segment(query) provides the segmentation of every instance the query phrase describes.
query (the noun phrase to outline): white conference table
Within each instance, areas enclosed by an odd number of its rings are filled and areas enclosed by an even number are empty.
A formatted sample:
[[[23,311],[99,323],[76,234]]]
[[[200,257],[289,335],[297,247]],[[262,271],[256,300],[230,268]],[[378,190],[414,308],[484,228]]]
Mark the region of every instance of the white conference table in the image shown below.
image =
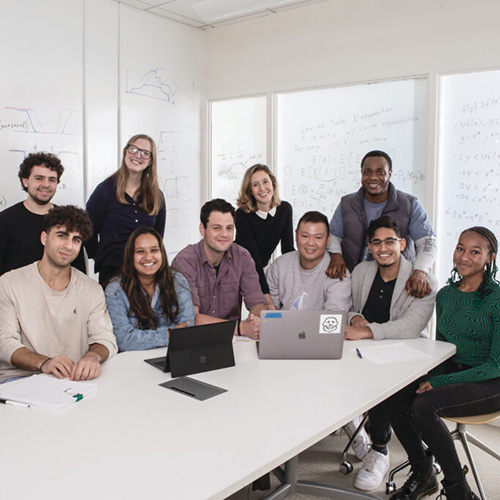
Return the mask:
[[[411,363],[398,361],[381,365],[357,357],[352,348],[357,346],[362,350],[374,341],[346,342],[342,360],[258,360],[254,343],[235,345],[236,367],[191,376],[196,379],[227,389],[227,392],[202,402],[157,386],[171,377],[145,363],[143,359],[162,355],[165,349],[120,354],[104,364],[98,381],[99,391],[61,411],[0,405],[0,498],[17,500],[144,499],[180,500],[223,499],[316,443],[364,411],[372,407],[452,355],[455,346],[423,339],[416,339],[406,342],[429,355]],[[390,344],[395,341],[380,341],[377,345]],[[338,467],[332,457],[332,471]]]

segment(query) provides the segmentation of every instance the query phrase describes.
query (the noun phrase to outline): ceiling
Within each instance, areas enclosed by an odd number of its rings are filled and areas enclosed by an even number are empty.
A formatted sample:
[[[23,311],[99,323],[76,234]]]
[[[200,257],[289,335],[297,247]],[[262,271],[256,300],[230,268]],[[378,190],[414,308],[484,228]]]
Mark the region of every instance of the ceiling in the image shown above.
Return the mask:
[[[223,25],[232,24],[259,17],[275,14],[280,11],[326,1],[328,0],[115,0],[115,1],[189,25],[202,29],[208,29]]]

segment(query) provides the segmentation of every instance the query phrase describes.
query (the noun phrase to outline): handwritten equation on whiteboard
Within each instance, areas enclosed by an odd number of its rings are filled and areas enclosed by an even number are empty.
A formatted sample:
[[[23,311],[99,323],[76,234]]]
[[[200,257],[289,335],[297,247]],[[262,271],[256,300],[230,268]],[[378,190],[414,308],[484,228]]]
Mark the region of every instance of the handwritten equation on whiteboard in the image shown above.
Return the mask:
[[[356,86],[349,89],[329,89],[303,96],[298,94],[280,96],[278,102],[278,175],[285,187],[281,189],[283,198],[293,204],[295,219],[308,210],[318,210],[331,217],[342,196],[358,190],[360,186],[360,166],[362,158],[370,150],[382,150],[389,154],[393,161],[392,181],[398,189],[414,194],[422,200],[425,196],[425,112],[414,107],[414,89],[396,99],[382,87]]]
[[[481,94],[482,90],[480,83],[468,88],[461,88],[463,99],[453,102],[449,101],[445,103],[445,125],[443,129],[443,148],[440,156],[446,188],[442,190],[445,203],[444,214],[447,218],[460,224],[481,224],[490,226],[494,230],[500,230],[500,120],[498,116],[500,112],[500,95],[496,90],[492,92],[485,89],[485,94],[472,99],[467,97],[471,89]],[[500,72],[494,72],[489,75],[500,83]],[[476,81],[484,75],[476,75]],[[462,77],[473,75],[458,75]]]
[[[443,77],[440,132],[438,214],[438,235],[440,239],[438,262],[443,262],[439,267],[439,279],[442,284],[447,276],[451,267],[451,257],[460,233],[466,228],[477,225],[486,226],[500,236],[500,117],[500,70]]]
[[[264,152],[249,152],[240,147],[239,144],[235,144],[238,146],[235,151],[231,151],[227,144],[224,144],[224,152],[220,153],[216,153],[213,169],[214,169],[216,178],[226,181],[234,181],[241,182],[243,176],[246,170],[251,166],[264,161]]]
[[[246,149],[239,141],[223,142],[221,147],[214,151],[212,169],[212,187],[211,192],[213,198],[223,198],[236,206],[236,202],[245,171],[250,167],[256,164],[265,162],[265,155],[264,151],[258,151],[258,147]]]

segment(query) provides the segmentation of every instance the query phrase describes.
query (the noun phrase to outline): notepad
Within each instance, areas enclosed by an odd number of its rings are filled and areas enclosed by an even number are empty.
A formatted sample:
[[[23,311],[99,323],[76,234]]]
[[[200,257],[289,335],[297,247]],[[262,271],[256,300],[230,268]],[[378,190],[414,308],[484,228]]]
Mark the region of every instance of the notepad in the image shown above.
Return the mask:
[[[81,400],[93,392],[98,388],[97,384],[91,382],[73,381],[66,379],[58,379],[52,375],[42,374],[37,374],[25,378],[2,385],[0,385],[0,398],[33,406],[55,409],[60,409]]]
[[[414,361],[420,359],[429,358],[429,355],[421,351],[402,342],[401,342],[391,344],[366,346],[358,348],[362,354],[362,359],[365,359],[377,364]]]

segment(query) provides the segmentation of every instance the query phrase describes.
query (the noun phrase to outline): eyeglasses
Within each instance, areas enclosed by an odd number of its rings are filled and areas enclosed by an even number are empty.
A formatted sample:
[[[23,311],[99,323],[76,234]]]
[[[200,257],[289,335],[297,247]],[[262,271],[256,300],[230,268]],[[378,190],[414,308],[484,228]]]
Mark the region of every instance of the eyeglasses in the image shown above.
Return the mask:
[[[394,238],[390,237],[383,240],[377,239],[375,239],[371,241],[371,245],[376,248],[380,248],[384,243],[386,247],[390,248],[394,247],[397,242],[401,241],[401,238]]]
[[[143,159],[150,159],[152,154],[150,151],[139,148],[138,147],[133,145],[129,145],[127,148],[127,152],[130,154],[135,156],[139,154],[139,156]]]

